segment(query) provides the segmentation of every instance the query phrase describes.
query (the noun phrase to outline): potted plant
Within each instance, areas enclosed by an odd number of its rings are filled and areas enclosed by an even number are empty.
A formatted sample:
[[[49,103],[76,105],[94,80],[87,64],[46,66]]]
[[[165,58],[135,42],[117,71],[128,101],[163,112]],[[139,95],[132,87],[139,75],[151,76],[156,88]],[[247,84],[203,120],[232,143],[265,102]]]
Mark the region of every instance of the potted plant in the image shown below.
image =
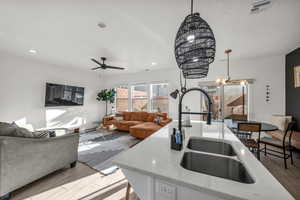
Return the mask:
[[[110,103],[114,103],[115,99],[116,92],[115,89],[105,89],[101,90],[97,95],[97,98],[95,98],[99,101],[105,101],[106,105],[106,109],[105,116],[107,116],[107,108],[108,102]]]

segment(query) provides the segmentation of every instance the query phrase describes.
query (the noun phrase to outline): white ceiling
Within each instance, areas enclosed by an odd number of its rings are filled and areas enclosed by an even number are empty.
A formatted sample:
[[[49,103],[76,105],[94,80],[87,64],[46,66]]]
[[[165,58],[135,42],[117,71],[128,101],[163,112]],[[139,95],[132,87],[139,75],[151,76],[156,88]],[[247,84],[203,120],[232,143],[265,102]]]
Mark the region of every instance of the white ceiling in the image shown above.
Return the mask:
[[[189,14],[190,0],[75,0],[71,1],[61,0],[36,1],[0,0],[0,50],[9,52],[17,55],[28,56],[53,64],[80,68],[87,70],[96,66],[90,61],[91,57],[99,58],[103,56],[108,57],[107,64],[129,68],[124,73],[128,73],[140,71],[147,69],[155,69],[176,67],[174,55],[174,41],[177,30],[184,17]],[[199,11],[202,17],[209,23],[215,34],[217,45],[217,60],[223,59],[226,47],[234,50],[232,57],[236,59],[252,58],[262,56],[284,54],[300,45],[300,28],[299,24],[300,14],[300,0],[274,0],[271,8],[259,14],[250,15],[250,6],[253,0],[194,0],[195,11]],[[96,25],[100,22],[104,22],[108,26],[102,30]],[[31,48],[37,50],[37,55],[32,55],[28,52]],[[157,66],[151,66],[151,62],[156,62]]]

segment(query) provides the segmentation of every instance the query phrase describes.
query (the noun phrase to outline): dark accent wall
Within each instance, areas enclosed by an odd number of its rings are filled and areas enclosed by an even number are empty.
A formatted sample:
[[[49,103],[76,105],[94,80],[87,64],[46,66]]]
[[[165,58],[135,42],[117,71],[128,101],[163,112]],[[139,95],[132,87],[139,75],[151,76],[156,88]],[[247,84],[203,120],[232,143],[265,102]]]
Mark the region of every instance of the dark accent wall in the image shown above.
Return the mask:
[[[295,89],[294,84],[294,67],[300,65],[300,48],[299,48],[286,55],[286,115],[290,115],[293,116],[297,123],[297,130],[300,131],[300,87]]]

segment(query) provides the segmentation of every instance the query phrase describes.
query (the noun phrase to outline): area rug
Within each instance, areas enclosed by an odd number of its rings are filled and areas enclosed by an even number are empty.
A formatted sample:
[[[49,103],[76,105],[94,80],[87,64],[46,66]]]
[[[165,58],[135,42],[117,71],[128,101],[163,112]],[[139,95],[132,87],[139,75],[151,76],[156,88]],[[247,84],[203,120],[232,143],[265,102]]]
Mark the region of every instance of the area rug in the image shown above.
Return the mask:
[[[116,171],[118,168],[112,164],[112,160],[120,153],[127,150],[141,141],[141,140],[137,139],[134,137],[130,136],[128,132],[114,131],[113,132],[105,130],[102,130],[93,132],[85,133],[80,135],[79,145],[78,152],[78,160],[86,164],[92,168],[96,170],[105,175],[108,175]]]

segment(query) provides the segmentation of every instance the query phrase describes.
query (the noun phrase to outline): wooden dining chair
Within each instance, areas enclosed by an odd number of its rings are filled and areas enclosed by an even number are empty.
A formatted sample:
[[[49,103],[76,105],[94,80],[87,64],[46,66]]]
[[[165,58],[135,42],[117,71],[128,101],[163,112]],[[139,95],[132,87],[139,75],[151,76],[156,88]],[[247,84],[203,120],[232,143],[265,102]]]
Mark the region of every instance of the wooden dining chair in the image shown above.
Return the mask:
[[[232,116],[231,114],[229,118],[234,121],[247,121],[247,115],[237,114],[232,114]]]
[[[242,142],[254,153],[256,150],[258,160],[260,160],[260,145],[261,127],[261,123],[247,123],[242,122],[238,123],[237,135]],[[258,138],[253,140],[252,135],[254,132],[258,133]]]
[[[282,140],[273,137],[271,138],[264,137],[258,142],[264,145],[264,147],[262,150],[263,153],[264,151],[265,156],[268,154],[276,157],[284,159],[285,170],[286,168],[287,170],[287,159],[291,158],[291,163],[293,166],[293,148],[291,142],[292,136],[294,132],[295,122],[290,122],[287,127],[286,129],[283,137]],[[271,146],[276,148],[277,150],[267,148],[267,146]],[[278,151],[279,148],[282,151]],[[289,152],[289,153],[287,152],[288,150]]]

